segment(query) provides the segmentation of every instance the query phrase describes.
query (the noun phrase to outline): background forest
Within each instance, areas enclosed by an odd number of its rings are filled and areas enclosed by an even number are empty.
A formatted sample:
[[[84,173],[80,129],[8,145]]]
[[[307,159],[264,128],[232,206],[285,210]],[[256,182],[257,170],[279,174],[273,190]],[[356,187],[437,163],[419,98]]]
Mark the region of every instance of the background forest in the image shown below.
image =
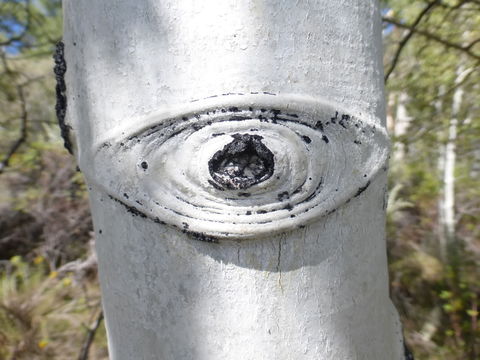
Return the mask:
[[[382,2],[385,75],[388,110],[387,123],[394,144],[391,158],[387,238],[390,264],[391,296],[403,319],[406,341],[417,359],[441,360],[480,359],[479,301],[480,297],[480,0],[390,0]],[[73,159],[63,147],[55,117],[55,88],[52,56],[55,45],[61,38],[61,0],[0,0],[0,359],[108,359],[96,271],[96,259],[92,249],[94,237],[85,186]]]

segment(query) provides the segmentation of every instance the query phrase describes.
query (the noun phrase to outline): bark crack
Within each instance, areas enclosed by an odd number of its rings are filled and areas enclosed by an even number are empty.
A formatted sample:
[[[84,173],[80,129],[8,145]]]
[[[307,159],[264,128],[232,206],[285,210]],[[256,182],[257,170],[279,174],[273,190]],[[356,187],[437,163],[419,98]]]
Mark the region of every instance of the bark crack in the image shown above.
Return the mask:
[[[278,280],[280,288],[283,294],[282,278],[281,265],[281,261],[282,243],[282,237],[279,237],[278,252],[277,260],[277,264],[276,269],[279,275],[279,279]]]

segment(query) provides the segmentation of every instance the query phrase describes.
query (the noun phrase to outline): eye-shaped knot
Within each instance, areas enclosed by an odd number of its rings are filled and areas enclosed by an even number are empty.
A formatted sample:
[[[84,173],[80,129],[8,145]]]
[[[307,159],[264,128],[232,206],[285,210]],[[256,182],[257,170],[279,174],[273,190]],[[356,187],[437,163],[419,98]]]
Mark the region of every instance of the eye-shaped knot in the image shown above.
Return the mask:
[[[193,103],[174,112],[155,115],[147,119],[144,127],[136,130],[120,129],[98,146],[96,156],[98,165],[114,161],[120,165],[107,170],[99,165],[90,177],[117,201],[123,203],[131,212],[178,228],[185,232],[199,234],[200,239],[222,238],[243,239],[260,237],[301,227],[318,218],[329,214],[349,200],[361,194],[384,165],[389,151],[388,138],[384,129],[376,127],[376,120],[356,117],[340,111],[336,105],[304,97],[290,95],[283,97],[263,94],[221,96]]]
[[[231,190],[246,189],[254,185],[264,181],[271,177],[274,171],[274,155],[262,142],[263,137],[258,135],[242,134],[236,134],[232,135],[234,140],[215,153],[208,163],[209,170],[212,177],[219,185]]]

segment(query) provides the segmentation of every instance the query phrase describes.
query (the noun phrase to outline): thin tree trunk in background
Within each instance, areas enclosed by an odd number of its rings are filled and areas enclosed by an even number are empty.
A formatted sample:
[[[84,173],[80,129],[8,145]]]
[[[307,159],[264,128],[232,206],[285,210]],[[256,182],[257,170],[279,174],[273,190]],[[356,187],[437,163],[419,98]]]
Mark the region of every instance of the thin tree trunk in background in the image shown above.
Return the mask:
[[[442,255],[445,260],[449,245],[453,244],[455,240],[455,176],[456,154],[457,129],[458,125],[458,118],[462,102],[464,91],[462,87],[458,86],[469,72],[464,70],[463,66],[459,66],[457,70],[457,76],[455,82],[456,88],[453,97],[451,117],[448,126],[447,142],[443,151],[444,159],[440,164],[443,165],[443,187],[440,216],[441,221],[440,225],[442,233]]]
[[[398,315],[389,298],[385,232],[387,138],[385,124],[380,16],[377,2],[360,0],[300,2],[294,1],[93,0],[65,1],[65,52],[67,67],[67,120],[75,135],[74,151],[88,184],[97,239],[99,271],[111,359],[212,360],[229,359],[404,360],[404,349]]]
[[[439,247],[438,249],[440,257],[444,263],[447,263],[447,236],[445,222],[445,204],[444,200],[445,196],[445,186],[443,185],[441,189],[440,195],[438,201],[438,221]],[[446,145],[441,145],[438,160],[438,170],[443,182],[445,174],[445,155]],[[444,110],[443,101],[443,97],[445,94],[445,89],[443,85],[439,90],[437,101],[435,103],[435,107],[437,116],[441,117]]]
[[[448,141],[445,150],[445,166],[444,177],[443,177],[445,189],[444,198],[445,228],[448,242],[453,242],[455,235],[455,175],[456,153],[456,146],[458,119],[454,117],[450,121],[448,131]],[[455,92],[453,108],[454,110],[460,106],[461,98],[461,89]],[[458,113],[454,112],[454,116]]]
[[[396,112],[396,97],[397,99],[396,93],[392,92],[391,90],[388,94],[387,98],[386,119],[387,129],[390,135],[394,133],[395,122]]]
[[[400,137],[406,134],[411,121],[411,117],[408,114],[406,106],[408,101],[408,96],[406,92],[402,92],[399,96],[396,113],[394,131],[393,135],[396,137]],[[405,144],[397,140],[393,153],[394,159],[396,163],[400,163],[404,159],[405,155]]]

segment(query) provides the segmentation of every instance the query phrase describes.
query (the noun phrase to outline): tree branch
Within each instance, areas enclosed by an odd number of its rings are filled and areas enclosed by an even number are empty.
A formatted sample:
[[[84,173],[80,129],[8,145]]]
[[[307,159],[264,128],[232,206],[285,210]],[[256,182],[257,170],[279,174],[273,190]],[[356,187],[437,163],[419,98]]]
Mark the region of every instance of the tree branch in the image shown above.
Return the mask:
[[[89,330],[88,331],[78,359],[79,360],[88,360],[89,352],[90,347],[93,342],[96,332],[100,326],[101,323],[103,319],[103,311],[101,311],[97,317],[92,327],[87,329]]]
[[[24,96],[23,89],[22,85],[18,85],[17,90],[20,101],[21,109],[21,123],[20,136],[13,144],[2,161],[0,163],[0,175],[4,170],[8,166],[11,158],[22,144],[26,141],[27,137],[27,129],[28,115],[25,97]]]
[[[438,5],[440,0],[434,0],[427,5],[420,13],[412,24],[407,28],[408,32],[402,39],[399,44],[389,68],[386,72],[384,81],[387,82],[389,78],[397,64],[401,54],[405,46],[408,42],[415,32],[416,28],[421,21],[424,16],[437,5]]]
[[[26,0],[25,9],[27,17],[25,26],[22,32],[18,35],[12,37],[2,42],[0,42],[0,46],[8,46],[12,44],[13,42],[17,41],[21,41],[25,35],[29,32],[31,24],[31,17],[32,17],[30,9],[31,0]]]
[[[382,17],[382,21],[389,23],[398,27],[410,30],[414,33],[418,34],[442,44],[447,47],[455,49],[460,51],[477,60],[480,60],[480,54],[476,54],[475,52],[471,51],[471,48],[474,44],[471,43],[465,46],[455,43],[443,38],[428,31],[416,28],[408,24],[404,24],[397,20],[390,17]],[[479,42],[475,39],[474,43]]]

